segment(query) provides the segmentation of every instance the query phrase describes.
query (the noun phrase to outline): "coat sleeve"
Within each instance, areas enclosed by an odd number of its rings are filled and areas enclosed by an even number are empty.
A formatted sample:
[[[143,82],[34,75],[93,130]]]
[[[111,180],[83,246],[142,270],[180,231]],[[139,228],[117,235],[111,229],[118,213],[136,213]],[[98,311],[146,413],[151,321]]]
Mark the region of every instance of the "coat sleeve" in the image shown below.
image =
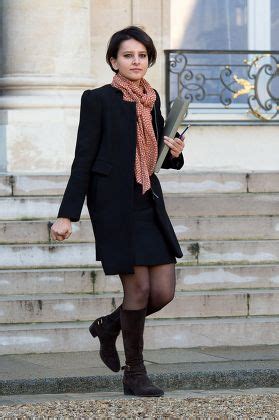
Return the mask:
[[[72,163],[70,175],[57,216],[67,218],[74,222],[79,221],[90,178],[90,173],[92,165],[97,153],[101,136],[101,102],[96,96],[94,91],[90,90],[85,90],[81,97],[80,112],[80,116],[78,128],[74,159]]]
[[[169,150],[163,162],[162,167],[164,169],[176,169],[178,170],[182,168],[184,164],[184,160],[182,152],[177,158],[173,157],[172,156],[170,150]],[[159,121],[160,127],[164,128],[164,119],[161,113],[161,103],[159,95],[157,91],[156,91],[158,99],[159,105]],[[175,137],[179,136],[179,133],[177,132]],[[163,131],[162,129],[161,135],[163,135]]]

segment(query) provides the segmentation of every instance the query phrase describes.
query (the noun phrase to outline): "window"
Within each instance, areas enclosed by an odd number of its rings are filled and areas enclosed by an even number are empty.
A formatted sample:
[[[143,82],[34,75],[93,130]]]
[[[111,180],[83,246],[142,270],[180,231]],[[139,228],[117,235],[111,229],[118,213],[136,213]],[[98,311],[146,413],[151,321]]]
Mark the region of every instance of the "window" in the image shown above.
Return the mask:
[[[271,0],[271,49],[274,50],[279,50],[279,4],[278,0]]]
[[[190,111],[192,119],[200,119],[200,114],[206,115],[205,119],[225,119],[244,122],[261,116],[265,119],[278,119],[279,99],[278,65],[279,57],[277,53],[272,57],[259,54],[237,53],[229,52],[233,50],[267,50],[278,49],[279,27],[279,0],[171,0],[171,21],[170,48],[177,51],[170,53],[167,59],[169,72],[167,76],[167,107],[177,95],[188,98],[191,102]],[[216,54],[209,53],[208,50],[222,50]],[[199,50],[196,52],[180,52],[181,50]]]
[[[247,0],[171,0],[171,49],[248,49],[247,24]]]

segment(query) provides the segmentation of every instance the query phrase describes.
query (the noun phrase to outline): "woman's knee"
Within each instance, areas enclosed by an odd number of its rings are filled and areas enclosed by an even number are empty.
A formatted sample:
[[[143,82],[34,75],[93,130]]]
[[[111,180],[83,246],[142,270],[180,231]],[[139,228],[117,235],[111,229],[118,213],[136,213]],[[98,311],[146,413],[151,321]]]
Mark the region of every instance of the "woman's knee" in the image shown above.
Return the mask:
[[[150,291],[150,287],[148,283],[146,282],[137,282],[134,292],[137,300],[143,303],[143,306],[147,304],[149,297]]]
[[[150,291],[149,275],[147,267],[139,266],[135,266],[135,274],[130,276],[122,276],[120,277],[122,281],[124,290],[124,300],[130,303],[132,302],[134,306],[141,308],[146,307],[148,302]]]
[[[167,292],[163,291],[165,292],[158,291],[150,296],[150,303],[155,307],[161,309],[168,304],[173,300],[175,295],[175,291],[173,290]]]
[[[166,305],[167,304],[169,303],[174,299],[175,295],[175,290],[173,290],[169,291],[169,292],[165,298]]]

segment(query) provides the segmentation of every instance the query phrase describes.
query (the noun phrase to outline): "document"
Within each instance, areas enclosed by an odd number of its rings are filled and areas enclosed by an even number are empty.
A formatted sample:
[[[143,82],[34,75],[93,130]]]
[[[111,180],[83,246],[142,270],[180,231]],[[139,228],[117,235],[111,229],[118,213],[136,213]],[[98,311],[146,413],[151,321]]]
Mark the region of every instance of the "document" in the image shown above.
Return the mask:
[[[172,138],[174,138],[177,131],[182,122],[186,116],[188,112],[189,100],[187,100],[177,97],[174,101],[170,111],[166,120],[163,132],[163,135]],[[154,172],[157,173],[160,169],[167,154],[169,150],[169,148],[164,142],[162,138],[160,146],[159,144],[158,158]]]

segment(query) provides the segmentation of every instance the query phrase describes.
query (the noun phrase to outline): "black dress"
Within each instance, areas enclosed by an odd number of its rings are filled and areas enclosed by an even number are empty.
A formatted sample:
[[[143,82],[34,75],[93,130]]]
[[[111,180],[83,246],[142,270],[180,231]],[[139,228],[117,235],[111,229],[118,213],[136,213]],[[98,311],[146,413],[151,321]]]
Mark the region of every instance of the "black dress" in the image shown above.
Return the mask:
[[[134,223],[135,264],[136,265],[157,265],[171,263],[176,263],[176,259],[169,247],[167,242],[163,235],[157,220],[154,208],[154,203],[151,188],[142,195],[142,185],[137,182],[134,176],[134,199],[133,203]]]

